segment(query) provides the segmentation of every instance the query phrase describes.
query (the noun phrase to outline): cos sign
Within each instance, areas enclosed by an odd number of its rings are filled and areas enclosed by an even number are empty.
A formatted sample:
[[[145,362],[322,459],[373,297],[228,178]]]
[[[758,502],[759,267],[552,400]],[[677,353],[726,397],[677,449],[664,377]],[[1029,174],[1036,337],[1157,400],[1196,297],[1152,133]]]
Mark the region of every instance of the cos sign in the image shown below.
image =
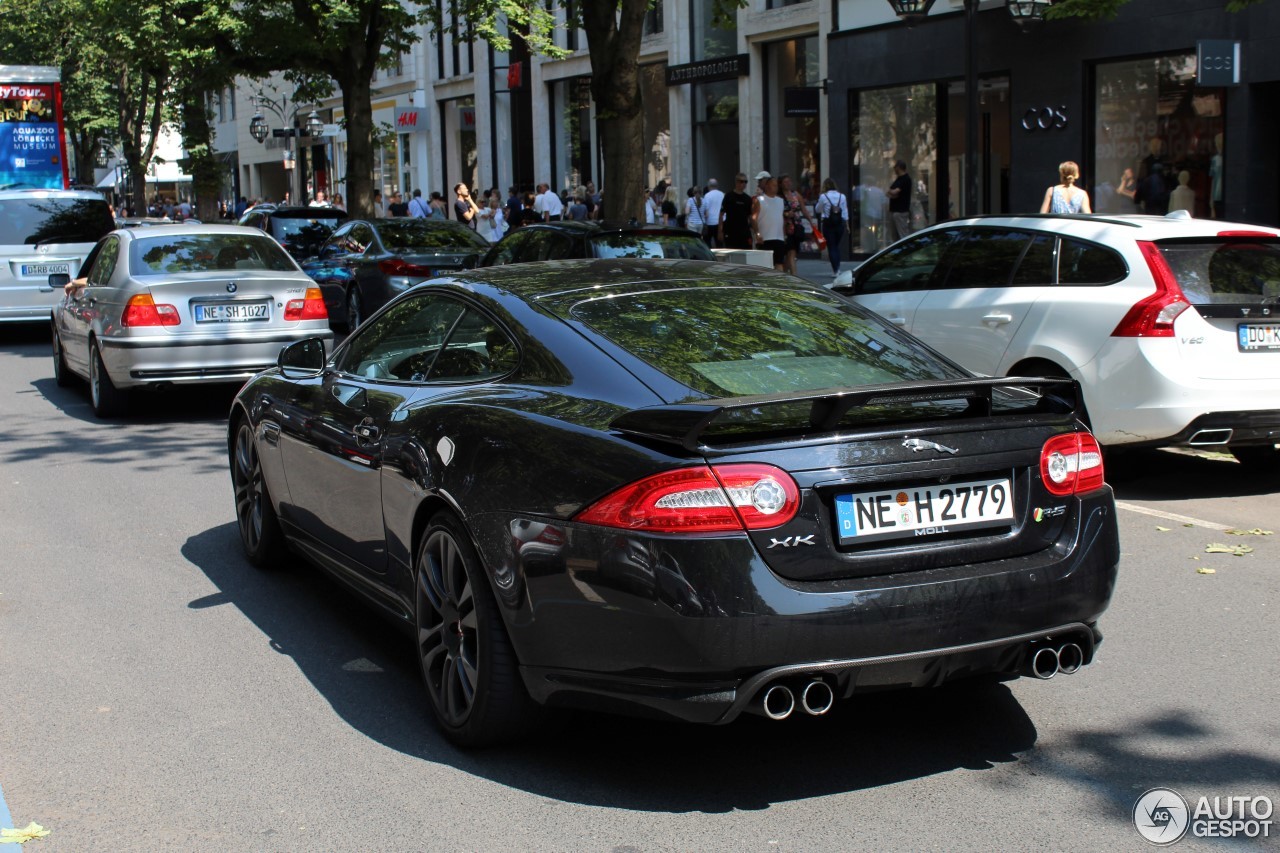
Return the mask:
[[[1066,106],[1055,107],[1031,108],[1024,113],[1021,122],[1022,127],[1029,132],[1067,129],[1068,119],[1066,112]]]

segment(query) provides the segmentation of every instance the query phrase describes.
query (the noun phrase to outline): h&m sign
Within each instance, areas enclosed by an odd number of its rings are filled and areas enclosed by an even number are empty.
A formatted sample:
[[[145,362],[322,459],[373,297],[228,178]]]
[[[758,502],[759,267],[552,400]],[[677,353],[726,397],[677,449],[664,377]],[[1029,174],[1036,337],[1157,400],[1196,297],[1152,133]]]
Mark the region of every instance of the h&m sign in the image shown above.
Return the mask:
[[[409,133],[427,130],[428,114],[426,108],[406,107],[395,107],[394,122],[397,133]]]

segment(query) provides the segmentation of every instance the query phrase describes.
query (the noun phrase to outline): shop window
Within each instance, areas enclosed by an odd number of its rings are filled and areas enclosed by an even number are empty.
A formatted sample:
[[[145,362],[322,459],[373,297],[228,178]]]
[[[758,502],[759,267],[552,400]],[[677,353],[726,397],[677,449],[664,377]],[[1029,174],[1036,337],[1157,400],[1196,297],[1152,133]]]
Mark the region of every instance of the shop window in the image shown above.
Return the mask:
[[[1195,86],[1196,55],[1186,54],[1100,64],[1095,67],[1094,170],[1091,180],[1095,213],[1124,213],[1143,212],[1160,215],[1180,208],[1199,218],[1223,216],[1225,178],[1225,90]]]
[[[810,203],[816,201],[821,187],[819,138],[819,117],[816,110],[817,98],[808,101],[796,95],[819,93],[820,82],[817,36],[768,44],[764,52],[768,110],[767,117],[765,168],[776,176],[789,175],[793,186]],[[812,108],[813,115],[802,114]],[[722,180],[729,176],[716,175]]]
[[[643,107],[643,128],[645,143],[645,187],[653,188],[659,180],[671,176],[669,93],[665,83],[666,63],[640,66],[639,72]]]
[[[552,86],[553,107],[559,119],[552,127],[555,156],[553,181],[557,188],[571,191],[594,180],[593,107],[590,88],[592,78],[584,76],[556,82]]]

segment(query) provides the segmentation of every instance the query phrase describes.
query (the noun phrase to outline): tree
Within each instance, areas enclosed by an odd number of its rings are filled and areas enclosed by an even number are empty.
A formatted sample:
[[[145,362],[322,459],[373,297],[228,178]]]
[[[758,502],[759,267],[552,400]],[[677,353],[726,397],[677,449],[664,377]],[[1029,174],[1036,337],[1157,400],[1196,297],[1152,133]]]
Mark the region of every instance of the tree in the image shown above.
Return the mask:
[[[341,89],[347,138],[346,181],[348,210],[357,217],[374,217],[372,172],[374,144],[371,97],[373,76],[376,69],[389,67],[394,57],[406,51],[418,38],[413,28],[425,18],[423,13],[410,11],[398,0],[263,0],[238,5],[239,27],[236,36],[216,39],[223,58],[250,77],[261,77],[276,71],[320,75],[333,80]]]

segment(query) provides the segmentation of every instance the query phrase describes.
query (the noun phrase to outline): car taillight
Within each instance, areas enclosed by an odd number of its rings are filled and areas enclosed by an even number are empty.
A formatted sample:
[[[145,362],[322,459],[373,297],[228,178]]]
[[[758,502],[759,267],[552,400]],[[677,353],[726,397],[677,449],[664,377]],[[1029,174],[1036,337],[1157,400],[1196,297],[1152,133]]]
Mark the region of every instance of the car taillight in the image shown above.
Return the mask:
[[[329,315],[323,299],[322,291],[318,288],[308,288],[305,292],[304,299],[291,300],[286,303],[284,317],[285,321],[293,321],[327,319]]]
[[[683,468],[651,476],[616,490],[576,515],[575,521],[617,528],[658,532],[725,532],[774,528],[792,521],[799,507],[799,489],[787,472],[770,465],[748,463]]]
[[[167,304],[157,304],[149,293],[135,295],[128,300],[121,322],[124,327],[169,326],[175,326],[181,324],[181,319],[175,306]]]
[[[1078,432],[1055,436],[1047,441],[1042,449],[1040,464],[1042,479],[1047,490],[1054,495],[1063,496],[1088,492],[1101,487],[1104,483],[1104,471],[1101,450],[1094,436],[1090,433]]]
[[[379,269],[388,276],[407,277],[415,276],[428,277],[433,274],[432,268],[409,263],[403,259],[394,257],[377,262]]]
[[[1155,243],[1140,241],[1138,245],[1148,265],[1156,286],[1156,292],[1133,305],[1110,335],[1114,337],[1172,337],[1174,333],[1173,325],[1175,318],[1190,306],[1166,260]]]

